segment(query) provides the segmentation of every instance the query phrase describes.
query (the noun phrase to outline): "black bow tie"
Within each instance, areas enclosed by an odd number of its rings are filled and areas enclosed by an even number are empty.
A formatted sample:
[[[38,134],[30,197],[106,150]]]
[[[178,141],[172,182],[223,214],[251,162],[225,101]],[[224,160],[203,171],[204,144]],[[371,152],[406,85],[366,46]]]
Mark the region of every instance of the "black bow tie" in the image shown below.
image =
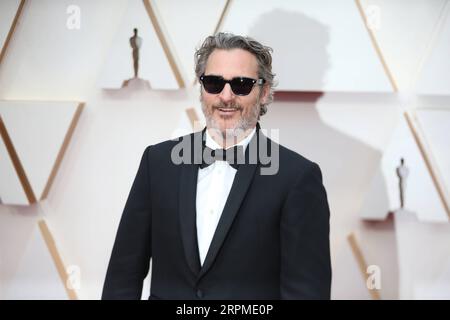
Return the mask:
[[[215,161],[227,161],[230,166],[237,170],[238,170],[239,164],[244,164],[244,153],[243,146],[239,145],[226,149],[216,149],[214,150],[204,145],[203,152],[202,162],[200,165],[201,169],[205,168],[212,164]]]

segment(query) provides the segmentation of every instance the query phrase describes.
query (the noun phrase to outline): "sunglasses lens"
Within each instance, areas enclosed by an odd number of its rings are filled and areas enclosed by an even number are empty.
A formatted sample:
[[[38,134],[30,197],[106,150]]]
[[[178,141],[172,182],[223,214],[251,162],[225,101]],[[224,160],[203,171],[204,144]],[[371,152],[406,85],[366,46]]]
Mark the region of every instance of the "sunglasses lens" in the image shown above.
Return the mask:
[[[225,83],[224,79],[220,77],[216,76],[203,76],[201,79],[203,85],[205,90],[209,93],[213,94],[217,94],[221,92],[223,90]]]
[[[233,92],[237,95],[247,95],[251,92],[255,82],[253,79],[240,77],[241,78],[235,78],[231,81],[231,85]]]

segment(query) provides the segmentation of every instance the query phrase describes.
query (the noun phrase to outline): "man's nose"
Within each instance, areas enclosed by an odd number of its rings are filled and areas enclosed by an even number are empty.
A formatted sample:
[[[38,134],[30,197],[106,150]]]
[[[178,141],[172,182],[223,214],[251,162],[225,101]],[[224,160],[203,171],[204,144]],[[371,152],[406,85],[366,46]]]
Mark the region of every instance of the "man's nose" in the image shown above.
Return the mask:
[[[235,96],[233,92],[229,83],[226,83],[223,89],[220,94],[220,99],[225,103],[227,103],[233,100]]]

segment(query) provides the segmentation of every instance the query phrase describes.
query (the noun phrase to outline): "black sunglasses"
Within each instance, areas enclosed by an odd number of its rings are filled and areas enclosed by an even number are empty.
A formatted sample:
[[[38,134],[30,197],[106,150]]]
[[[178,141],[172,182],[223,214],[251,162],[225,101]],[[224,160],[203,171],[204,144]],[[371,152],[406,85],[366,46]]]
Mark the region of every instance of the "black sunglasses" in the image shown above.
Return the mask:
[[[235,95],[244,96],[249,94],[252,90],[255,84],[261,85],[265,83],[265,80],[261,78],[256,80],[251,78],[243,77],[237,77],[227,80],[220,76],[210,75],[200,75],[200,81],[203,85],[205,91],[211,94],[216,94],[220,93],[223,89],[226,83],[229,83],[232,90]]]

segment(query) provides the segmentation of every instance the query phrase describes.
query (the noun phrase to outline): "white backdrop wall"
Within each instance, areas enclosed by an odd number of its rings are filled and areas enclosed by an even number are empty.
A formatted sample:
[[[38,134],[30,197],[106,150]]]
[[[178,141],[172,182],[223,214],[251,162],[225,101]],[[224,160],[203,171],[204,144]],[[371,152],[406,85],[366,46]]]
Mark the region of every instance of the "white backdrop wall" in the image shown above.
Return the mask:
[[[36,225],[37,219],[45,217],[66,265],[77,265],[81,272],[81,285],[77,292],[81,299],[96,299],[100,297],[104,278],[118,223],[142,153],[145,147],[191,130],[185,109],[193,106],[201,116],[198,97],[199,87],[191,85],[193,77],[192,62],[187,62],[188,53],[202,40],[202,19],[193,19],[182,29],[179,24],[186,20],[176,19],[181,13],[175,0],[161,8],[168,36],[185,76],[186,88],[175,90],[144,90],[132,87],[119,90],[105,90],[97,86],[99,78],[128,1],[75,1],[27,0],[0,69],[0,100],[52,101],[57,100],[85,101],[86,104],[47,199],[28,207],[0,205],[0,299],[24,298],[67,298],[64,289]],[[400,299],[397,236],[393,220],[371,223],[360,220],[360,212],[368,197],[375,197],[380,208],[395,208],[398,204],[391,204],[385,187],[368,194],[386,147],[397,125],[404,120],[402,113],[406,108],[423,105],[407,95],[392,93],[380,61],[371,62],[377,66],[377,75],[386,90],[374,88],[371,93],[361,91],[362,82],[352,92],[344,65],[352,62],[341,59],[327,48],[318,46],[317,61],[311,61],[326,69],[314,74],[316,83],[323,83],[324,77],[332,72],[334,81],[340,77],[346,80],[346,87],[321,93],[279,93],[261,122],[263,128],[280,128],[280,143],[315,161],[321,166],[331,208],[331,239],[333,270],[332,298],[371,299],[346,236],[354,231],[368,263],[380,266],[382,272],[380,296],[384,299]],[[71,31],[66,27],[67,7],[74,4],[81,8],[81,29]],[[180,47],[176,29],[185,33],[188,28],[200,33],[197,39],[191,34],[191,46]],[[282,52],[292,45],[281,40],[274,44],[274,52]],[[365,47],[369,42],[362,19],[358,31]],[[440,96],[439,104],[445,108],[449,106],[450,97]],[[217,7],[210,7],[211,14],[217,16],[217,9],[225,3],[217,0]],[[322,57],[328,56],[327,60],[339,65],[324,67]],[[250,12],[253,8],[241,1],[238,6]],[[450,154],[443,152],[441,162],[446,164]],[[230,17],[229,28],[238,27]],[[375,56],[374,47],[364,48]],[[349,44],[353,39],[351,33],[346,33]],[[441,238],[450,240],[443,230]],[[352,21],[357,10],[352,6]],[[434,99],[430,102],[426,107],[434,107]],[[148,284],[142,296],[148,296]],[[445,135],[445,123],[440,132]],[[388,178],[397,179],[394,172]],[[417,196],[426,197],[426,191]]]

